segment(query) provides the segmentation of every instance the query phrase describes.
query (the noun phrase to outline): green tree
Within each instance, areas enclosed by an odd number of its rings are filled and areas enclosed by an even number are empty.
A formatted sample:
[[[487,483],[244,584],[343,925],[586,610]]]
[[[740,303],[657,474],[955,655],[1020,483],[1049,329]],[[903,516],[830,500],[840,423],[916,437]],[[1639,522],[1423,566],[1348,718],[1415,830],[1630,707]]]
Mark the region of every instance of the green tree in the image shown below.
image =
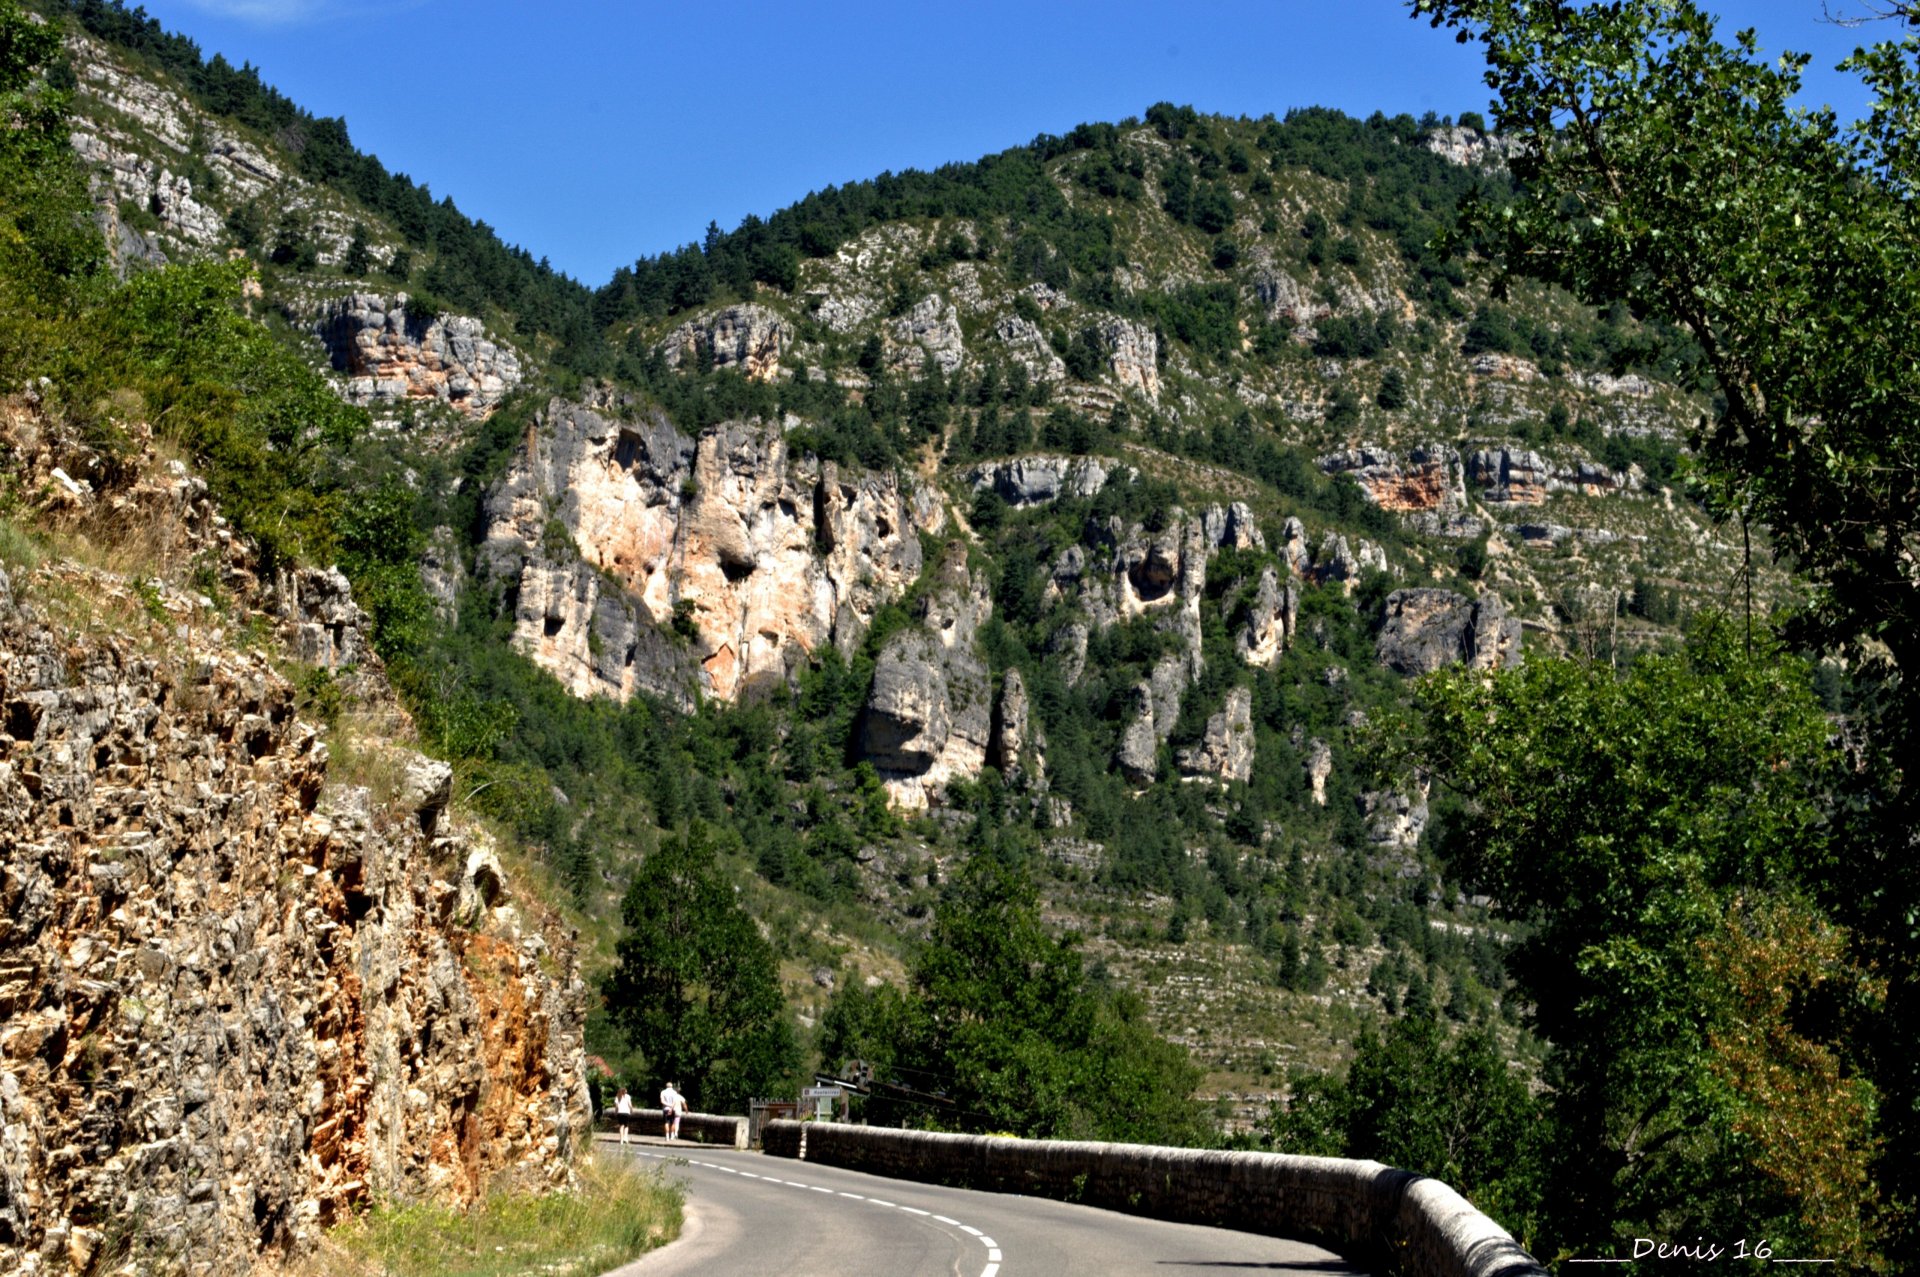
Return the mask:
[[[1598,304],[1624,299],[1638,314],[1686,333],[1714,387],[1716,409],[1694,438],[1707,491],[1720,511],[1764,527],[1816,586],[1803,634],[1849,651],[1870,694],[1857,700],[1855,737],[1863,746],[1842,813],[1847,846],[1821,898],[1852,929],[1858,956],[1888,973],[1886,1011],[1862,1030],[1885,1101],[1878,1115],[1887,1150],[1878,1178],[1907,1208],[1900,1249],[1920,1249],[1920,1022],[1920,812],[1904,761],[1920,755],[1920,572],[1920,421],[1909,407],[1920,394],[1920,284],[1913,198],[1920,173],[1920,48],[1908,3],[1883,6],[1906,23],[1900,39],[1862,49],[1841,66],[1861,77],[1873,99],[1866,118],[1854,123],[1794,105],[1806,56],[1764,57],[1751,30],[1721,41],[1712,18],[1690,0],[1578,4],[1563,0],[1415,0],[1415,11],[1484,46],[1499,128],[1512,139],[1513,198],[1477,207],[1469,223],[1508,271],[1543,276]]]
[[[1408,397],[1404,375],[1398,367],[1390,367],[1384,373],[1375,396],[1376,405],[1386,411],[1396,411],[1404,407],[1408,401]]]
[[[1607,665],[1543,659],[1495,676],[1459,670],[1425,684],[1425,761],[1464,805],[1447,842],[1456,869],[1529,926],[1509,968],[1551,1050],[1546,1069],[1555,1131],[1546,1235],[1564,1246],[1612,1245],[1619,1237],[1743,1228],[1811,1244],[1792,1176],[1778,1176],[1757,1160],[1738,1105],[1714,1071],[1721,1054],[1702,1009],[1725,997],[1726,984],[1702,948],[1751,900],[1789,901],[1826,874],[1831,854],[1826,804],[1839,761],[1805,664],[1780,654],[1763,635],[1750,659],[1731,624],[1698,626],[1682,653],[1643,657],[1619,677]],[[1842,1125],[1823,1133],[1863,1151],[1856,1129]],[[1819,1036],[1839,1042],[1845,1024],[1833,1023]]]
[[[341,268],[344,273],[355,276],[363,275],[370,269],[370,257],[366,225],[356,221],[352,226],[350,239],[341,262]]]
[[[870,1117],[1044,1136],[1190,1144],[1207,1138],[1191,1096],[1199,1074],[1181,1049],[1152,1032],[1139,999],[1098,988],[1088,979],[1072,939],[1049,936],[1041,922],[1032,879],[996,850],[980,852],[948,883],[927,945],[914,964],[910,990],[848,990],[837,996],[823,1024],[822,1055],[833,1066],[858,1057],[874,1067],[876,1078],[944,1096],[942,1101],[908,1099],[878,1106]]]
[[[773,1093],[792,1081],[799,1066],[798,1048],[786,1016],[773,952],[735,896],[716,860],[716,835],[711,827],[696,819],[685,835],[666,837],[635,874],[621,907],[626,933],[617,946],[617,962],[603,989],[614,1021],[664,1080],[675,1079],[695,1106],[716,1112],[743,1112],[750,1097]]]
[[[12,0],[0,0],[0,384],[12,385],[23,371],[26,352],[56,343],[46,326],[56,323],[104,277],[105,256],[101,239],[91,220],[85,183],[67,141],[68,96],[49,85],[45,72],[61,52],[59,27],[30,20]]]

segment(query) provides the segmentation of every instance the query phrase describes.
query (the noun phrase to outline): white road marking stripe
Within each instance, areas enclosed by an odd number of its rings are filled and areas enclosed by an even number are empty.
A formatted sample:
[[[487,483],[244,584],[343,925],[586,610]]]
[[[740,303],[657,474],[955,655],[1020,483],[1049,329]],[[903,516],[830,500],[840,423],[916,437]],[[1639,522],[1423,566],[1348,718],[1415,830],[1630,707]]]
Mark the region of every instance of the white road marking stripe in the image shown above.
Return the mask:
[[[937,1215],[925,1210],[829,1188],[781,1179],[714,1163],[688,1161],[688,1165],[712,1169],[750,1179],[762,1179],[766,1182],[801,1188],[858,1201],[866,1201],[886,1209],[896,1209],[908,1214],[928,1218],[953,1227],[980,1240],[987,1249],[987,1262],[979,1277],[998,1277],[1003,1255],[996,1241],[978,1229],[944,1215]],[[669,1161],[668,1155],[636,1151],[635,1155]]]

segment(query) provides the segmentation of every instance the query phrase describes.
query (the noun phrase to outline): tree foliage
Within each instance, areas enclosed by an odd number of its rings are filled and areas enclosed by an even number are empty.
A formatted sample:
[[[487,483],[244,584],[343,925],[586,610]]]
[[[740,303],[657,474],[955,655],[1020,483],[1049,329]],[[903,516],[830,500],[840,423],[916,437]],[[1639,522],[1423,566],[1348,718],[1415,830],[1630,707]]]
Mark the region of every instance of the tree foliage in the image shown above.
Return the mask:
[[[1860,1029],[1885,1100],[1877,1117],[1888,1145],[1876,1177],[1908,1210],[1904,1246],[1920,1245],[1912,1204],[1920,1200],[1920,1017],[1920,857],[1915,857],[1916,799],[1904,772],[1915,752],[1916,664],[1920,659],[1920,439],[1912,406],[1920,392],[1914,333],[1920,332],[1920,247],[1914,199],[1920,149],[1920,48],[1905,3],[1886,10],[1909,20],[1905,36],[1858,51],[1842,67],[1859,75],[1873,99],[1866,119],[1846,124],[1829,111],[1796,109],[1805,55],[1766,59],[1752,30],[1721,41],[1712,18],[1690,0],[1577,4],[1567,0],[1416,0],[1414,10],[1484,46],[1499,126],[1513,141],[1514,198],[1472,209],[1471,226],[1510,272],[1545,276],[1597,304],[1619,299],[1650,320],[1685,332],[1712,387],[1716,406],[1695,437],[1707,491],[1721,510],[1764,527],[1811,579],[1817,595],[1799,630],[1809,641],[1844,649],[1876,692],[1855,701],[1860,758],[1836,812],[1847,848],[1820,904],[1851,927],[1856,951],[1889,974],[1887,1010]]]
[[[622,920],[626,929],[604,991],[614,1020],[661,1080],[677,1080],[693,1105],[713,1112],[743,1112],[751,1097],[777,1093],[798,1072],[798,1051],[780,990],[774,956],[717,865],[714,830],[696,821],[684,835],[668,838],[640,864],[622,904]]]
[[[1546,1068],[1554,1133],[1544,1235],[1561,1246],[1609,1245],[1622,1236],[1761,1228],[1810,1247],[1830,1238],[1803,1223],[1856,1181],[1818,1162],[1851,1151],[1856,1172],[1868,1147],[1857,1120],[1873,1091],[1845,1043],[1855,1016],[1795,1017],[1797,1037],[1733,1010],[1718,1029],[1707,1010],[1753,1000],[1753,948],[1728,938],[1751,907],[1773,919],[1828,883],[1834,853],[1827,814],[1840,760],[1806,666],[1762,641],[1750,659],[1730,624],[1710,620],[1697,627],[1684,652],[1644,657],[1618,677],[1607,665],[1543,659],[1498,675],[1461,671],[1438,675],[1424,686],[1424,760],[1464,804],[1447,840],[1455,868],[1529,927],[1510,968],[1552,1050]],[[1753,1138],[1781,1105],[1772,1069],[1831,1078],[1850,1105],[1803,1115],[1819,1134],[1803,1146]],[[1873,1217],[1869,1194],[1848,1202],[1856,1234],[1865,1236]]]
[[[1091,986],[1071,938],[1052,938],[1041,924],[1032,879],[1003,856],[990,852],[974,857],[947,887],[927,945],[913,965],[911,989],[848,990],[836,997],[823,1026],[822,1055],[831,1065],[862,1058],[883,1082],[896,1082],[870,1110],[869,1119],[1058,1137],[1192,1143],[1202,1135],[1190,1097],[1199,1075],[1183,1051],[1152,1032],[1139,999]],[[914,1099],[902,1087],[932,1098]]]

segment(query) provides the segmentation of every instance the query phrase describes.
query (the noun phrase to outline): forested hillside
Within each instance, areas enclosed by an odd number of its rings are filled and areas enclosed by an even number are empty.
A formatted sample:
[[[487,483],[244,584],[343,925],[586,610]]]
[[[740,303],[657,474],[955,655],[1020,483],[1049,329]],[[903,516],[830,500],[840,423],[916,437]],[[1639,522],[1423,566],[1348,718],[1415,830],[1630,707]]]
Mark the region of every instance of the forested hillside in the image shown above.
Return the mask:
[[[1550,167],[1478,116],[1225,118],[1166,104],[967,162],[835,187],[581,286],[352,145],[346,130],[114,0],[41,5],[65,53],[18,86],[0,354],[11,409],[79,442],[57,458],[8,444],[7,570],[71,550],[48,535],[63,482],[111,492],[146,444],[200,476],[262,575],[338,565],[365,620],[363,660],[301,649],[282,666],[337,758],[367,757],[394,726],[361,667],[383,670],[419,746],[451,767],[450,798],[579,929],[595,996],[587,1044],[623,1082],[676,1073],[698,1106],[736,1106],[817,1072],[867,1079],[871,1121],[1376,1157],[1449,1178],[1530,1244],[1590,1247],[1621,1219],[1677,1233],[1739,1218],[1860,1259],[1877,1246],[1875,1089],[1851,1036],[1877,1024],[1890,970],[1831,906],[1889,767],[1867,721],[1889,693],[1876,667],[1804,619],[1838,597],[1783,496],[1758,504],[1720,432],[1731,365],[1697,317],[1619,274],[1529,268],[1498,210],[1548,217]],[[1837,1107],[1802,1129],[1782,1095],[1826,1088]],[[206,573],[187,578],[238,628],[246,611]],[[1835,1150],[1811,1170],[1789,1151],[1802,1138]]]

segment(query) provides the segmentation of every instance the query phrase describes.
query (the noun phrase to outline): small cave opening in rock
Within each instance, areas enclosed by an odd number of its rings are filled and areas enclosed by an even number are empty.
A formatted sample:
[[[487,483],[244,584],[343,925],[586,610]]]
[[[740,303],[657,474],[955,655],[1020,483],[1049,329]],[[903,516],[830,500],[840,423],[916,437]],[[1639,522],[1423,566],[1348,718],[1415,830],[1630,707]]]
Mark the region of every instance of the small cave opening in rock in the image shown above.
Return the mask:
[[[15,700],[6,706],[6,733],[17,740],[32,740],[36,734],[41,712],[39,705],[23,700]]]
[[[617,465],[624,469],[633,469],[642,458],[641,442],[637,434],[622,430],[619,435],[614,450],[614,459]]]
[[[1138,597],[1144,602],[1153,602],[1165,596],[1172,588],[1176,575],[1172,564],[1158,555],[1152,555],[1128,568],[1128,577]]]
[[[749,559],[742,559],[734,556],[722,555],[719,562],[724,577],[730,583],[737,583],[753,573],[756,565]]]
[[[552,638],[558,635],[564,627],[564,618],[548,614],[543,620],[543,632],[545,637]]]

